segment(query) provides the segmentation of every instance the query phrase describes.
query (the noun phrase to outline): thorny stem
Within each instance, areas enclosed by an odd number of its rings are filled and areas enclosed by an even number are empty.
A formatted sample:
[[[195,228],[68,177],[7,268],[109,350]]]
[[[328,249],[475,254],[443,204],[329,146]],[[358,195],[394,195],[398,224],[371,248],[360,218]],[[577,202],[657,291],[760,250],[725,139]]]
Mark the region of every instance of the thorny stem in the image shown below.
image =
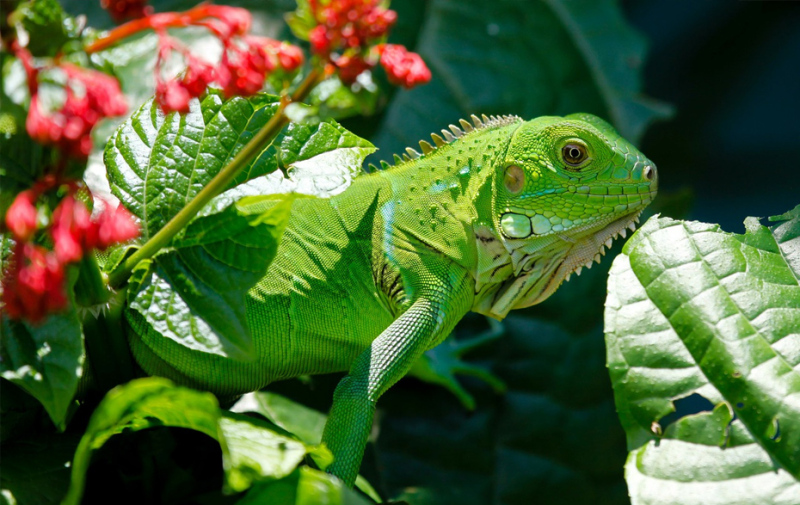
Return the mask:
[[[118,288],[126,282],[135,266],[141,261],[150,258],[170,242],[209,201],[223,191],[250,162],[256,156],[266,148],[289,121],[284,113],[287,105],[304,100],[308,94],[319,82],[323,73],[317,69],[312,69],[293,94],[282,99],[277,111],[267,123],[242,149],[202,190],[161,229],[111,273],[109,283],[111,287]]]

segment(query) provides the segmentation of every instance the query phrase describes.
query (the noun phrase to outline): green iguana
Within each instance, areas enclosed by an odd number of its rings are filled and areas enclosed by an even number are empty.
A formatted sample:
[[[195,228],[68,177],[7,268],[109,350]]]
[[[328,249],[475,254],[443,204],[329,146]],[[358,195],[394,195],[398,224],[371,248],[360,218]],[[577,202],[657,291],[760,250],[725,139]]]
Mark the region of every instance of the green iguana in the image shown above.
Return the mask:
[[[225,397],[260,389],[274,381],[298,376],[350,370],[337,387],[323,439],[336,458],[329,471],[351,486],[357,475],[379,396],[406,374],[422,353],[440,343],[469,310],[501,320],[513,309],[531,306],[545,300],[572,274],[598,260],[617,235],[624,236],[657,193],[656,166],[604,121],[585,113],[564,117],[541,117],[527,122],[511,116],[467,120],[433,137],[434,145],[421,141],[422,155],[413,150],[395,166],[356,178],[347,190],[328,199],[296,199],[276,257],[263,279],[248,293],[247,316],[257,355],[255,361],[243,362],[191,350],[159,335],[136,312],[128,311],[128,339],[137,364],[148,374],[160,376]]]

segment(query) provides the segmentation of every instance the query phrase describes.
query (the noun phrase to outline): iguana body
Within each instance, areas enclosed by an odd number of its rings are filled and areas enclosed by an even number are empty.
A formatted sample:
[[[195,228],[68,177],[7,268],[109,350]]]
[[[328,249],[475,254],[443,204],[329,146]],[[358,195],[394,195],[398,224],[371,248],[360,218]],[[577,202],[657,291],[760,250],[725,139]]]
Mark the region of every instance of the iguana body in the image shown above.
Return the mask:
[[[455,136],[435,137],[437,149],[423,143],[424,155],[355,180],[346,191],[329,199],[297,199],[275,259],[263,280],[249,292],[246,311],[257,354],[254,361],[242,362],[191,350],[148,330],[144,321],[130,314],[130,344],[137,362],[147,372],[225,396],[256,390],[276,380],[299,376],[350,370],[337,389],[323,439],[336,458],[330,471],[352,486],[371,426],[377,398],[407,372],[423,352],[439,344],[470,309],[501,320],[510,310],[539,303],[551,294],[571,272],[594,259],[612,237],[626,229],[655,195],[655,166],[601,120],[584,114],[564,118],[544,117],[526,123],[514,116],[461,124],[464,130],[452,127]]]

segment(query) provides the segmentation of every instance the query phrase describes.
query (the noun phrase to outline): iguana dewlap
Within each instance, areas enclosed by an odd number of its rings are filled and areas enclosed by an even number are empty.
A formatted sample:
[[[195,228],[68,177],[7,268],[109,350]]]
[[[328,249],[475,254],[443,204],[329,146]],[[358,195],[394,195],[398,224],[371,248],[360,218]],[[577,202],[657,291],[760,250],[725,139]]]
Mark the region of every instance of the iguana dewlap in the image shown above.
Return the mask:
[[[257,354],[251,362],[236,361],[217,355],[193,351],[157,334],[134,312],[128,311],[129,341],[136,361],[147,373],[226,396],[257,390],[277,380],[299,376],[350,370],[338,386],[323,439],[336,457],[330,471],[352,486],[371,427],[376,400],[407,372],[424,351],[438,344],[470,309],[500,320],[512,309],[535,305],[550,296],[571,273],[597,260],[616,235],[624,235],[657,192],[656,166],[602,120],[584,113],[564,117],[542,117],[526,122],[516,117],[476,118],[433,137],[435,147],[422,141],[422,155],[413,151],[395,166],[356,178],[347,190],[329,199],[296,199],[274,263],[247,297],[248,321]]]

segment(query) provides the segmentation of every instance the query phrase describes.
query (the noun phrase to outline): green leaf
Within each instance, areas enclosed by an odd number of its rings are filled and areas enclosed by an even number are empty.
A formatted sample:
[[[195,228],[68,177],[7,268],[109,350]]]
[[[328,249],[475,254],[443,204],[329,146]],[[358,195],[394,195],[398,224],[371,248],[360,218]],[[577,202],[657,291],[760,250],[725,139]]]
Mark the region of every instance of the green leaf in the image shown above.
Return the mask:
[[[112,191],[141,222],[143,240],[149,239],[210,181],[244,145],[272,116],[277,108],[278,97],[266,95],[256,95],[247,99],[237,97],[224,102],[219,92],[211,91],[200,103],[194,99],[191,103],[191,111],[184,115],[173,113],[165,117],[151,99],[147,102],[116,130],[106,146],[104,158]],[[248,173],[261,175],[268,170],[261,157],[250,166]]]
[[[277,394],[265,391],[257,391],[243,396],[231,409],[236,412],[255,412],[262,415],[275,424],[296,436],[300,440],[309,445],[320,445],[327,416],[317,411]],[[382,502],[380,497],[371,485],[362,475],[358,475],[354,486],[378,503]],[[324,469],[333,461],[330,453],[314,454],[314,460],[317,465]]]
[[[244,198],[220,210],[212,205],[205,214],[195,219],[173,243],[174,247],[136,269],[128,293],[129,309],[137,312],[159,334],[191,349],[246,361],[254,359],[255,354],[246,318],[245,301],[246,292],[262,278],[276,253],[279,241],[287,223],[293,196],[281,199],[261,196]],[[152,336],[142,335],[146,340]]]
[[[315,410],[311,409],[280,395],[266,391],[259,391],[245,395],[231,409],[236,412],[256,412],[264,416],[278,426],[294,434],[301,440],[309,444],[321,444],[322,435],[327,416]]]
[[[110,391],[95,411],[83,436],[74,457],[70,490],[63,503],[70,504],[80,503],[86,475],[93,451],[98,449],[111,437],[119,433],[136,431],[158,426],[185,428],[200,432],[218,441],[222,450],[226,489],[231,493],[246,490],[256,481],[280,479],[292,473],[307,454],[328,452],[324,448],[305,444],[274,430],[265,422],[239,415],[221,411],[213,395],[175,386],[167,380],[159,378],[147,378],[133,381]]]
[[[237,501],[237,505],[275,504],[288,505],[314,505],[318,504],[335,505],[365,505],[372,503],[346,487],[339,479],[323,472],[306,467],[301,467],[287,478],[274,482],[261,483],[253,487],[241,500]]]
[[[794,273],[796,278],[800,278],[800,204],[792,210],[782,215],[769,217],[769,221],[782,223],[771,228],[770,232],[774,237],[780,249],[782,254],[788,265]]]
[[[12,320],[4,313],[0,322],[0,372],[4,378],[16,384],[33,396],[43,405],[53,422],[59,430],[65,429],[68,411],[72,404],[82,372],[84,357],[82,329],[75,309],[71,306],[68,311],[50,315],[40,323],[34,324],[24,321]]]
[[[64,501],[65,504],[80,504],[86,473],[90,464],[92,452],[100,447],[113,435],[126,431],[134,431],[162,425],[192,429],[203,433],[215,439],[219,438],[219,411],[215,397],[209,393],[203,393],[183,388],[175,388],[168,380],[157,378],[146,378],[132,381],[125,385],[112,389],[94,411],[87,428],[75,453],[72,468],[70,489]]]
[[[723,505],[788,504],[795,503],[800,493],[800,484],[786,472],[779,469],[764,451],[755,443],[722,449],[711,446],[667,439],[659,442],[652,441],[631,452],[625,467],[631,501],[635,505]]]
[[[433,77],[429,84],[407,91],[399,91],[390,105],[374,142],[388,153],[401,152],[407,146],[415,146],[420,137],[430,132],[437,132],[448,124],[471,114],[515,114],[527,119],[545,115],[563,115],[581,111],[596,114],[610,120],[626,138],[636,142],[649,122],[668,115],[668,108],[641,95],[641,73],[646,43],[623,18],[618,2],[611,0],[550,0],[539,2],[488,2],[449,0],[434,0],[425,6],[426,16],[415,48],[430,67]]]
[[[650,219],[625,246],[624,253],[616,258],[609,279],[609,294],[606,304],[607,358],[620,419],[626,431],[631,452],[625,469],[633,503],[780,503],[781,498],[800,494],[800,406],[795,400],[800,394],[800,341],[795,330],[800,326],[800,284],[790,262],[797,250],[798,209],[777,219],[786,221],[770,229],[748,217],[745,236],[725,233],[717,225],[660,218]],[[665,428],[663,439],[657,442],[666,416],[676,409],[675,402],[695,395],[710,401],[714,409],[680,417]]]
[[[381,98],[381,91],[375,82],[371,73],[362,73],[354,85],[349,86],[342,83],[339,78],[334,76],[323,81],[312,90],[307,101],[317,110],[320,117],[326,118],[331,117],[339,119],[360,115],[369,116],[375,113]]]
[[[224,413],[219,422],[228,451],[228,456],[223,463],[226,473],[226,483],[229,489],[235,492],[247,489],[255,482],[264,478],[279,479],[289,475],[302,461],[307,454],[317,453],[330,460],[330,452],[325,448],[317,445],[311,446],[270,429],[268,424],[257,419],[233,413]]]
[[[321,197],[328,197],[342,192],[349,186],[353,179],[362,173],[362,165],[365,158],[376,150],[371,143],[353,134],[331,119],[314,124],[290,124],[284,132],[284,136],[275,152],[265,152],[259,159],[272,155],[272,160],[277,160],[276,168],[280,168],[286,175],[277,171],[261,176],[257,173],[236,180],[245,183],[228,191],[219,197],[220,201],[225,203],[246,195],[266,195],[280,193],[293,193]],[[264,164],[276,162],[265,160]]]
[[[21,3],[9,18],[9,24],[14,25],[20,30],[25,32],[27,41],[27,47],[34,56],[55,56],[66,42],[75,37],[74,22],[68,19],[61,6],[57,0],[36,0]]]
[[[378,402],[378,440],[368,449],[362,471],[386,497],[416,505],[483,505],[487,503],[528,505],[534,495],[538,504],[577,504],[610,505],[628,502],[621,470],[625,460],[624,434],[618,425],[603,356],[601,311],[577,318],[570,308],[576,301],[601,303],[605,292],[603,271],[598,266],[580,276],[581,283],[570,282],[562,288],[570,294],[547,308],[512,312],[503,323],[507,329],[502,338],[483,347],[468,360],[496,373],[508,386],[506,394],[497,395],[488,384],[473,378],[459,379],[476,399],[476,411],[468,412],[453,394],[443,388],[406,378],[391,388]],[[465,342],[484,333],[487,324],[482,316],[470,314],[460,324],[456,335]],[[328,402],[337,383],[313,376],[314,393],[319,392],[321,402]],[[286,395],[289,384],[275,383],[269,388]],[[560,319],[548,321],[544,315],[553,312]],[[301,397],[305,402],[312,393],[304,390]],[[581,328],[569,328],[578,319]]]
[[[310,7],[308,0],[297,0],[297,6],[295,11],[285,15],[286,22],[294,34],[298,39],[308,41],[309,39],[309,32],[318,24]]]

